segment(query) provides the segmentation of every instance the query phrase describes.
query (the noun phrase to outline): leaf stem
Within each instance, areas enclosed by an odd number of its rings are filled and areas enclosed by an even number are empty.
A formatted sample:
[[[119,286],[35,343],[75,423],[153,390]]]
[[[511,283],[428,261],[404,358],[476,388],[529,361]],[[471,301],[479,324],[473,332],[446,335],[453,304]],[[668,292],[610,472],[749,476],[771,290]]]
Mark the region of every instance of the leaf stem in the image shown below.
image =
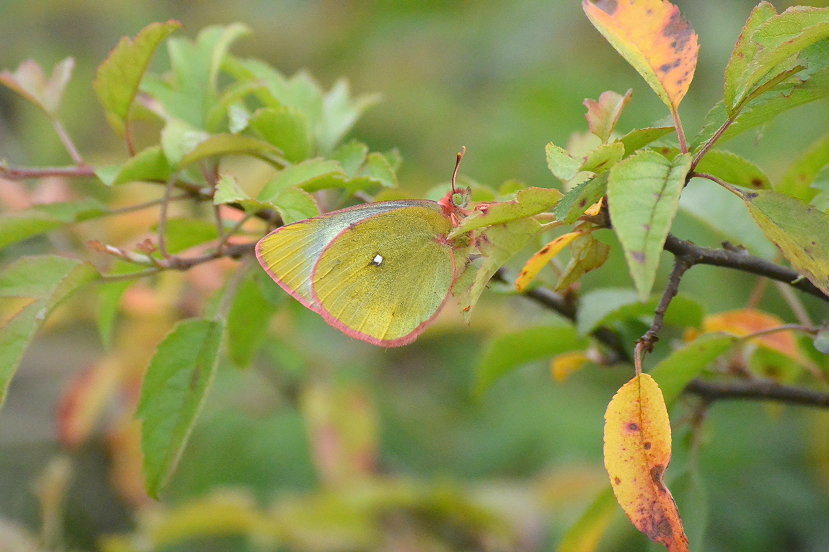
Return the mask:
[[[707,179],[719,185],[738,197],[744,199],[743,193],[736,187],[713,175],[706,173],[692,172],[694,173],[688,173],[693,177],[697,177]]]
[[[51,116],[50,119],[53,127],[62,144],[72,159],[78,167],[85,166],[85,163],[77,148],[61,122],[57,117]]]
[[[674,121],[674,125],[676,130],[679,148],[682,154],[689,152],[686,137],[684,131],[677,108],[672,106],[671,113]]]

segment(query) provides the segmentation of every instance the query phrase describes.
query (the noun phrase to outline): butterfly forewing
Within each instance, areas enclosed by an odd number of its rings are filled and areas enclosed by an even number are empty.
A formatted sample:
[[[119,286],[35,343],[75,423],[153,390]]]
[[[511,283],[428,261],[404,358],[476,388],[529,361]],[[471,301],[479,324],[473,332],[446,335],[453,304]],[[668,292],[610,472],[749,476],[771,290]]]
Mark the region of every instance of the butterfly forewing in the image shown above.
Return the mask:
[[[307,307],[319,312],[319,307],[315,304],[311,287],[311,278],[314,267],[321,254],[331,241],[346,228],[368,218],[379,214],[414,206],[428,206],[434,203],[420,200],[403,200],[367,204],[336,211],[279,228],[267,235],[257,243],[256,253],[260,263],[276,283]]]
[[[346,225],[323,251],[313,270],[312,281],[313,300],[320,308],[320,313],[329,323],[348,334],[378,345],[395,346],[412,342],[439,311],[450,291],[454,278],[454,261],[452,249],[445,238],[452,225],[435,202],[422,202],[418,205],[396,209],[391,213],[380,214],[351,225]]]

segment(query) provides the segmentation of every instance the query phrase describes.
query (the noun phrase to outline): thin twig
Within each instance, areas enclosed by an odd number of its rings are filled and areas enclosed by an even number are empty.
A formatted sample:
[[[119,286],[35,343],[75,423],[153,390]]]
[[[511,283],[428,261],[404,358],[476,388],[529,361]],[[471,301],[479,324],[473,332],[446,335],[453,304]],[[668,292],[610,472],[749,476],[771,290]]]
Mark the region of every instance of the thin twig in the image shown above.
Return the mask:
[[[158,199],[149,201],[120,208],[113,209],[105,213],[105,216],[119,215],[122,214],[142,210],[151,207],[159,205],[165,201],[163,197]],[[186,193],[170,197],[168,201],[178,201],[184,199],[190,199],[193,197],[188,193]]]
[[[690,172],[693,172],[696,167],[702,159],[713,146],[720,138],[735,120],[733,117],[729,117],[697,152],[693,158],[690,167]]]
[[[821,329],[811,326],[806,326],[799,324],[784,324],[782,325],[757,331],[740,337],[740,340],[745,341],[766,335],[787,331],[797,331],[807,333],[811,335],[816,335]]]
[[[674,260],[674,265],[667,284],[660,301],[655,311],[653,320],[650,327],[642,337],[636,342],[635,359],[645,353],[650,353],[653,349],[654,344],[659,340],[658,335],[661,331],[664,325],[664,318],[667,310],[671,302],[678,292],[681,280],[685,272],[694,265],[691,257],[686,255],[677,255]]]
[[[105,282],[114,282],[134,280],[157,274],[163,269],[159,267],[155,267],[143,271],[123,274],[105,274],[101,276],[101,280]]]
[[[688,174],[692,177],[697,177],[707,179],[711,181],[716,183],[730,192],[743,200],[744,196],[743,193],[736,187],[713,175],[706,173],[693,172]]]
[[[77,166],[85,166],[85,163],[77,148],[60,120],[55,117],[51,117],[51,121],[54,129],[64,147]]]
[[[39,167],[35,168],[19,167],[12,167],[6,166],[0,163],[0,176],[12,180],[22,180],[54,176],[73,177],[91,177],[95,176],[94,167],[87,165],[60,167]]]
[[[166,247],[166,240],[165,238],[168,208],[174,179],[172,175],[168,180],[161,203],[158,228],[158,250],[165,259],[169,259],[170,257]]]
[[[775,286],[782,297],[792,311],[792,312],[799,322],[801,324],[807,326],[814,326],[814,322],[812,321],[811,317],[801,301],[794,293],[791,288],[781,282],[775,282]]]

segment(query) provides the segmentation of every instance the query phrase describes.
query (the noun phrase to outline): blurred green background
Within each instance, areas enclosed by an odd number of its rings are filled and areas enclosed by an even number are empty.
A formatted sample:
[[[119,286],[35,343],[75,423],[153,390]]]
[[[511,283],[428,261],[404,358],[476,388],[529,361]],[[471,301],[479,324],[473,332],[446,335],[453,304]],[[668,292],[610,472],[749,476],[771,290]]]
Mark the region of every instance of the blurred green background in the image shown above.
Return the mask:
[[[448,179],[457,149],[468,146],[462,173],[492,187],[512,177],[531,185],[554,186],[543,157],[548,140],[565,146],[572,133],[586,130],[581,102],[606,90],[634,90],[633,100],[620,121],[621,132],[648,125],[667,115],[660,101],[588,23],[578,2],[304,2],[300,1],[96,2],[89,0],[38,2],[0,0],[0,68],[14,69],[23,59],[34,58],[46,67],[70,55],[78,62],[62,108],[65,124],[91,163],[124,159],[123,145],[110,133],[90,85],[96,68],[122,35],[133,35],[149,22],[178,18],[191,38],[205,25],[244,22],[254,31],[233,47],[234,54],[261,58],[287,74],[306,67],[326,88],[346,76],[354,93],[380,92],[383,101],[369,110],[351,133],[376,150],[398,148],[404,159],[399,175],[402,186],[415,196]],[[452,319],[429,330],[415,345],[396,351],[377,350],[334,334],[316,318],[287,303],[300,324],[290,343],[274,343],[257,368],[243,374],[224,366],[164,502],[175,504],[227,486],[242,487],[264,505],[292,493],[312,491],[321,485],[310,458],[306,424],[289,390],[315,381],[361,391],[377,411],[381,470],[431,484],[438,482],[484,497],[523,531],[522,550],[551,550],[605,483],[601,455],[602,414],[609,398],[630,375],[627,369],[588,368],[564,383],[554,383],[541,363],[509,375],[480,400],[471,396],[473,374],[485,337],[556,318],[519,298],[487,298],[467,330]],[[699,470],[707,493],[708,522],[705,551],[825,551],[829,536],[829,476],[826,413],[735,402],[714,405],[705,423]],[[35,339],[0,415],[0,516],[35,528],[40,523],[31,484],[57,450],[53,422],[55,403],[66,378],[101,355],[92,320],[60,326]],[[677,1],[700,37],[700,57],[695,79],[680,111],[688,135],[693,137],[708,109],[721,97],[723,68],[753,1]],[[75,474],[67,504],[68,546],[93,550],[100,535],[134,530],[133,510],[118,500],[107,483],[106,457],[95,443],[75,454]],[[724,146],[757,162],[772,178],[827,127],[827,103],[823,101],[791,111],[758,133],[751,132]],[[5,90],[0,91],[0,155],[18,165],[56,165],[69,162],[42,115]],[[755,279],[699,266],[683,282],[683,290],[714,312],[745,305]],[[590,288],[631,285],[617,251],[609,264],[588,279]],[[625,523],[617,523],[602,550],[639,550],[646,545]],[[727,236],[682,216],[674,232],[713,246]],[[674,418],[679,471],[690,410],[681,407]],[[791,318],[783,303],[770,291],[761,307]],[[175,550],[246,549],[244,543],[228,541]],[[826,318],[825,308],[806,300],[814,316]],[[792,3],[773,2],[780,11]]]

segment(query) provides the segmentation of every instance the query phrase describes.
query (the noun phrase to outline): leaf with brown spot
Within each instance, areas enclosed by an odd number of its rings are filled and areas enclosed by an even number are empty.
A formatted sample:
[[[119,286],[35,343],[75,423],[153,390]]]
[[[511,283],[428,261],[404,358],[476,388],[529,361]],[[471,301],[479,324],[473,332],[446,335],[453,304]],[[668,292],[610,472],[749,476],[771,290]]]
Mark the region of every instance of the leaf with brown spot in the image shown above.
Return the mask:
[[[671,429],[667,410],[660,388],[649,374],[639,374],[621,387],[609,404],[605,416],[604,439],[604,456],[605,464],[617,501],[637,529],[654,541],[664,544],[670,552],[688,552],[688,542],[676,505],[670,492],[664,484],[663,477],[671,458]]]
[[[584,234],[581,232],[571,232],[560,236],[549,242],[531,257],[525,264],[518,277],[515,282],[515,287],[518,292],[522,292],[528,286],[541,270],[554,257],[576,238]]]
[[[610,251],[610,246],[597,240],[588,234],[574,241],[571,246],[571,257],[569,262],[565,267],[555,287],[555,291],[562,292],[571,285],[578,281],[587,273],[600,267],[607,261]]]
[[[742,197],[752,217],[768,239],[774,243],[796,270],[807,278],[825,294],[829,295],[829,215],[794,198],[771,191],[759,190],[755,192],[742,193]]]
[[[585,99],[583,103],[587,110],[586,117],[590,131],[604,142],[607,142],[612,133],[625,106],[630,102],[632,95],[632,89],[629,89],[623,96],[613,91],[606,91],[601,94],[597,100],[589,99]]]
[[[680,13],[678,7],[664,0],[583,0],[582,4],[587,17],[621,55],[633,66],[668,107],[676,110],[687,91],[695,71],[699,46],[697,34]]]

